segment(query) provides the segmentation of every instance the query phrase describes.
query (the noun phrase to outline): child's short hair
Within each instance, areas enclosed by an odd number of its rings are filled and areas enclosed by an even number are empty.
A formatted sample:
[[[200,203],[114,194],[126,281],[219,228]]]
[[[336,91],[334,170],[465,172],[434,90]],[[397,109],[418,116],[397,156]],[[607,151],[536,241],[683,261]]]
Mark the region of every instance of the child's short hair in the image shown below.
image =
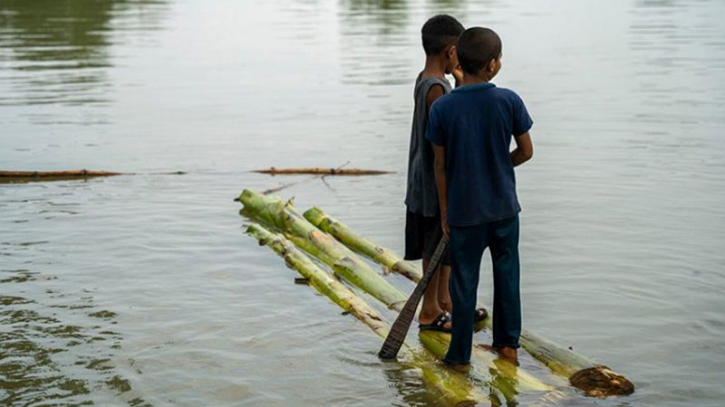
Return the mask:
[[[464,31],[463,25],[453,17],[449,15],[441,14],[430,18],[423,26],[421,31],[423,47],[426,55],[434,55],[439,53],[445,49],[448,45],[454,45],[459,37]]]
[[[460,35],[457,45],[457,52],[459,63],[464,72],[471,74],[476,74],[488,64],[492,60],[496,59],[501,55],[502,47],[502,43],[500,37],[491,29],[479,27],[474,27],[466,30]]]

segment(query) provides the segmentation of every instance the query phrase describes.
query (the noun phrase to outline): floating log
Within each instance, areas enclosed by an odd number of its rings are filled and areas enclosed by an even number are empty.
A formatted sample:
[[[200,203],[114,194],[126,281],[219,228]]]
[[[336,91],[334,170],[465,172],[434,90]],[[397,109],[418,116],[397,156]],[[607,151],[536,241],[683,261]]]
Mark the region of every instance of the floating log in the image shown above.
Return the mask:
[[[359,235],[342,223],[324,213],[320,208],[313,207],[302,214],[308,221],[323,231],[329,234],[349,248],[371,259],[385,268],[385,271],[391,271],[400,274],[417,283],[422,277],[422,273],[413,263],[404,260],[391,250],[385,248],[376,244],[368,239]]]
[[[255,170],[251,172],[274,175],[294,175],[303,174],[324,175],[347,176],[376,175],[380,175],[394,173],[391,171],[360,169],[328,168],[320,168],[316,167],[312,168],[280,168],[270,167],[269,169]]]
[[[77,170],[53,171],[0,171],[0,183],[43,181],[63,180],[82,179],[98,177],[107,177],[121,175],[123,173],[104,171],[97,171],[82,169]]]
[[[123,175],[138,175],[138,173],[124,173],[104,171],[98,171],[82,169],[78,170],[50,171],[0,171],[0,183],[18,183],[37,182],[71,180],[79,180],[100,177],[109,177]],[[185,171],[174,171],[170,172],[146,173],[148,175],[186,175]]]
[[[83,169],[77,170],[51,171],[0,171],[0,177],[5,178],[35,178],[54,177],[52,178],[61,177],[87,177],[110,176],[122,175],[120,174],[122,173],[105,171],[98,171]]]
[[[620,396],[632,394],[634,390],[634,384],[622,375],[612,371],[609,367],[596,363],[592,360],[567,349],[527,331],[523,331],[521,337],[521,344],[532,356],[546,365],[554,371],[569,379],[571,385],[584,391],[588,396],[603,398],[611,396]]]
[[[287,238],[291,240],[298,246],[331,267],[333,271],[349,282],[377,299],[390,308],[399,311],[403,307],[407,297],[393,286],[370,266],[349,249],[329,235],[319,230],[298,213],[290,200],[286,203],[275,197],[268,196],[249,190],[245,189],[238,199],[244,206],[244,213],[273,226],[284,233]]]
[[[283,257],[288,266],[296,270],[307,279],[316,290],[369,327],[381,338],[385,338],[389,328],[383,317],[363,300],[344,285],[336,280],[328,273],[321,269],[284,237],[270,232],[263,227],[255,224],[247,228],[247,233],[258,240],[261,245],[266,245]],[[484,396],[472,384],[464,375],[445,369],[438,365],[434,359],[422,352],[414,350],[410,345],[405,344],[401,361],[404,366],[420,369],[423,373],[423,380],[427,387],[434,390],[443,400],[448,405],[472,404],[483,400]]]
[[[557,373],[567,378],[573,386],[585,391],[589,396],[604,397],[631,394],[634,390],[634,386],[628,379],[605,366],[598,364],[587,358],[530,332],[523,329],[521,336],[521,346],[534,357]],[[402,260],[390,250],[378,245],[370,240],[361,236],[345,225],[326,214],[318,208],[313,208],[305,212],[305,217],[323,230],[331,234],[345,245],[379,263],[388,266]],[[400,273],[416,283],[420,277],[416,278],[416,273]],[[492,318],[486,318],[486,324],[491,328]],[[489,309],[489,315],[493,314]]]

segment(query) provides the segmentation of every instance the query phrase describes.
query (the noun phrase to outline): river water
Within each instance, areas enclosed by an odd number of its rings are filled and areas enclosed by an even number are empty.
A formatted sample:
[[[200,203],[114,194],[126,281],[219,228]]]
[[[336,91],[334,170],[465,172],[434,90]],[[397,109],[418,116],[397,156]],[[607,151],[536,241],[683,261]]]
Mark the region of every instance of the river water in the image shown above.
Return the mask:
[[[311,180],[280,192],[303,209],[316,205],[377,241],[402,253],[404,217],[403,201],[413,82],[424,61],[418,31],[426,18],[441,11],[456,15],[466,26],[491,26],[504,40],[504,66],[495,83],[518,91],[534,119],[535,158],[517,171],[522,208],[522,243],[524,327],[613,367],[636,383],[637,391],[630,397],[597,401],[569,391],[561,405],[634,406],[722,406],[725,400],[725,93],[725,3],[721,1],[505,1],[383,0],[161,1],[5,0],[0,5],[0,170],[46,170],[85,168],[132,172],[137,175],[81,181],[0,185],[0,404],[11,406],[71,405],[140,406],[434,405],[418,378],[374,357],[381,340],[308,287],[293,284],[294,275],[275,254],[244,235],[235,198],[243,188],[266,189],[301,178],[257,176],[248,170],[277,166],[363,167],[397,171],[389,176]],[[482,265],[481,298],[491,299],[490,259]],[[392,282],[408,292],[412,285],[393,275]]]

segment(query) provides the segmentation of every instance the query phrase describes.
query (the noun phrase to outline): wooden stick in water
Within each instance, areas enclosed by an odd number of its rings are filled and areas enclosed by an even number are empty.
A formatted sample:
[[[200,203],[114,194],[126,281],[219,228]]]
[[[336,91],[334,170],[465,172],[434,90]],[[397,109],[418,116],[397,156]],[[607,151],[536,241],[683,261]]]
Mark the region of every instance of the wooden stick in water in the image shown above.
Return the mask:
[[[122,175],[122,173],[105,171],[98,171],[82,169],[77,170],[51,171],[0,171],[0,178],[77,178],[90,177],[113,176]]]
[[[392,359],[396,357],[400,348],[404,342],[411,323],[414,318],[418,305],[432,277],[435,273],[440,263],[441,259],[447,251],[448,243],[448,237],[443,235],[433,255],[423,276],[416,286],[413,292],[409,297],[405,305],[396,319],[378,354],[381,359]]]
[[[124,173],[116,172],[88,170],[82,169],[80,170],[46,171],[0,171],[0,184],[28,183],[35,182],[69,181],[76,180],[87,180],[93,178],[104,177],[136,175],[182,175],[187,174],[182,171],[147,173],[142,174],[138,173]]]
[[[320,179],[325,182],[324,178],[330,174],[322,174],[320,175],[316,175],[307,179],[295,182],[287,183],[275,188],[271,188],[266,190],[262,192],[263,195],[267,195],[273,193],[275,193],[287,188],[313,180]],[[348,161],[334,170],[339,171],[351,162]]]
[[[371,175],[380,175],[393,173],[391,171],[359,169],[347,169],[325,168],[280,168],[270,167],[272,168],[261,170],[255,170],[251,172],[273,175],[284,175],[301,174],[324,175],[352,176]]]

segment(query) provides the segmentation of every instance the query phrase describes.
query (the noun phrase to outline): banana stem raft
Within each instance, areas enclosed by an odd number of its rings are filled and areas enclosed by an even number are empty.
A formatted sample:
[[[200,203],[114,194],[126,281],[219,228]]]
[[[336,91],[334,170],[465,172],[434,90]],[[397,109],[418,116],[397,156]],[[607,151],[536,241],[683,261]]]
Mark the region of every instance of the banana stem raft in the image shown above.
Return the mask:
[[[404,305],[407,296],[391,285],[360,259],[354,262],[347,260],[352,256],[357,259],[356,255],[349,250],[341,250],[338,246],[345,247],[333,238],[315,227],[300,216],[289,201],[285,203],[277,198],[263,195],[249,190],[244,190],[239,199],[244,205],[243,213],[250,217],[268,223],[284,233],[294,244],[332,267],[335,273],[365,292],[378,299],[387,297],[403,299],[400,305]],[[518,390],[550,391],[551,387],[523,370],[513,370],[503,371],[498,368],[495,355],[488,352],[478,352],[473,355],[482,367],[485,367],[486,373],[478,376],[488,376],[489,370],[504,375],[514,375],[510,378],[518,383]],[[447,348],[450,335],[438,335],[429,331],[422,331],[420,335],[421,341],[433,354],[439,354],[441,349]],[[372,273],[386,284],[378,284],[377,280],[370,284],[360,284],[361,278]],[[341,262],[345,264],[344,273],[341,272],[338,266]],[[508,398],[515,395],[500,389]],[[399,311],[399,306],[390,308]],[[430,336],[430,340],[425,340]]]

